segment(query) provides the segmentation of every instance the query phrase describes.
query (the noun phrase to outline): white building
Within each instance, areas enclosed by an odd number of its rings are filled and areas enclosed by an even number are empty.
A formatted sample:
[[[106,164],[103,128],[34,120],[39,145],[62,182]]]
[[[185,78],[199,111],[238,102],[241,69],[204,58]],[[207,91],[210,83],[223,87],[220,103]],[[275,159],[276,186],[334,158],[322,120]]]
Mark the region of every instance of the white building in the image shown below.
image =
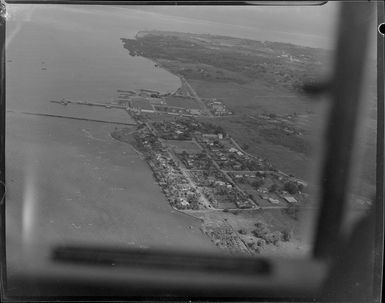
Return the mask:
[[[298,202],[294,197],[290,196],[284,196],[283,198],[289,203],[297,203]]]

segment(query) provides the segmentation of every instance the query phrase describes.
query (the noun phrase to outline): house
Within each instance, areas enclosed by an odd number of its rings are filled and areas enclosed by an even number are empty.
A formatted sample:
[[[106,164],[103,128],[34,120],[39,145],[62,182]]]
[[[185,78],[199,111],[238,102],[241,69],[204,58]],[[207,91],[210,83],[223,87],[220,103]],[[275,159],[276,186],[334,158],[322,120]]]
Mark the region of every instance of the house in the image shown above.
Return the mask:
[[[297,203],[298,202],[294,197],[290,196],[284,196],[283,198],[289,203]]]
[[[303,187],[307,187],[308,184],[304,181],[297,179],[296,181],[298,185],[302,185]]]
[[[219,180],[215,181],[215,185],[221,186],[225,186],[227,184],[225,182],[221,181],[217,181]]]
[[[215,177],[213,176],[208,176],[207,179],[209,182],[214,182],[215,181]]]
[[[279,200],[278,199],[268,198],[268,201],[273,204],[279,204]]]
[[[201,113],[202,112],[198,109],[189,109],[190,113],[193,115],[200,115]]]
[[[188,206],[189,204],[189,202],[184,198],[180,198],[180,204],[183,206]]]
[[[241,164],[235,164],[234,166],[233,164],[233,169],[238,170],[240,170],[242,168]]]
[[[202,134],[203,139],[204,138],[206,138],[209,139],[207,138],[216,139],[217,137],[217,135],[215,134]]]
[[[267,193],[268,192],[267,188],[263,187],[260,188],[256,191],[263,193]]]

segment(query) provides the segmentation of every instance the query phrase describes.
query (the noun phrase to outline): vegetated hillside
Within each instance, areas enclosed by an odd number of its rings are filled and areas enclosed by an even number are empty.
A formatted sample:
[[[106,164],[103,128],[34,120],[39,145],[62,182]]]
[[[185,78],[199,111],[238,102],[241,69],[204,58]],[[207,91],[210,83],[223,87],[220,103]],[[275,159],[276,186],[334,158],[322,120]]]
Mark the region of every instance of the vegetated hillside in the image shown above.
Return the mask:
[[[138,32],[136,39],[121,39],[126,49],[134,56],[138,55],[144,57],[162,61],[176,61],[188,65],[176,71],[189,79],[195,79],[216,80],[242,82],[261,80],[270,85],[276,85],[301,91],[304,82],[308,83],[317,80],[325,69],[330,53],[329,51],[285,43],[262,41],[204,34],[195,34],[155,31]]]

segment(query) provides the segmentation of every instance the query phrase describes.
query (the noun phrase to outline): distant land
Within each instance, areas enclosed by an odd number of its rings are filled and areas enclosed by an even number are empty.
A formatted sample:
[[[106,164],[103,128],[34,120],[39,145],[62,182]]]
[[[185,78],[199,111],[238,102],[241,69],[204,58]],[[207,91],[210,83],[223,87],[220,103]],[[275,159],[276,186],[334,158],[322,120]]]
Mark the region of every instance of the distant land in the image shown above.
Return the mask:
[[[304,81],[309,82],[315,81],[325,70],[331,54],[329,50],[294,45],[288,43],[261,41],[217,35],[184,33],[163,31],[141,31],[136,34],[136,39],[122,39],[125,48],[129,50],[131,55],[155,59],[165,64],[165,66],[189,79],[203,79],[209,81],[230,81],[241,84],[257,80],[262,81],[264,85],[273,88],[277,85],[281,87],[292,88],[301,91]],[[171,62],[179,62],[180,67],[172,66]]]

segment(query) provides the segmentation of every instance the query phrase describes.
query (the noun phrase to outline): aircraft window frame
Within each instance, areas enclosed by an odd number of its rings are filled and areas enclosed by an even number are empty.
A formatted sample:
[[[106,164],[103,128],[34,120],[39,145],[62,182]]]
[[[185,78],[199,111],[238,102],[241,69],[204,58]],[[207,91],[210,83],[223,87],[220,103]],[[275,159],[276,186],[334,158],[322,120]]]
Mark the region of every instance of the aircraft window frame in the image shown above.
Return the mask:
[[[360,90],[362,86],[362,71],[364,67],[365,47],[361,46],[357,52],[351,51],[351,46],[355,44],[357,39],[365,42],[369,28],[362,25],[366,15],[363,13],[368,6],[362,5],[361,9],[357,9],[360,1],[356,1],[358,5],[345,6],[346,10],[342,10],[341,21],[339,29],[339,43],[337,47],[336,62],[334,68],[337,72],[332,80],[333,85],[326,86],[335,100],[343,100],[343,102],[333,102],[334,107],[329,117],[329,125],[339,125],[340,134],[329,128],[329,139],[323,168],[322,201],[318,217],[315,238],[316,242],[313,252],[313,259],[308,261],[316,268],[320,269],[320,276],[317,281],[322,281],[327,271],[329,260],[335,256],[337,244],[341,241],[341,234],[334,231],[341,229],[342,219],[346,198],[346,190],[349,180],[350,174],[349,170],[351,158],[351,151],[349,147],[353,145],[356,120],[359,114],[358,109]],[[384,58],[383,54],[384,46],[384,38],[378,35],[377,47],[378,51],[377,82],[377,143],[376,200],[373,205],[376,212],[376,242],[377,248],[383,246],[383,204],[384,194],[383,190],[384,180],[384,103],[380,101],[384,99]],[[0,39],[1,43],[0,56],[0,79],[1,83],[0,98],[0,168],[0,184],[5,184],[5,95],[5,20],[1,17],[0,24]],[[0,185],[0,198],[4,196],[0,203],[1,244],[2,270],[1,274],[3,291],[6,287],[5,252],[5,197],[5,188]],[[272,263],[263,263],[266,259],[253,257],[254,261],[242,258],[232,260],[240,263],[236,266],[245,266],[250,262],[258,268],[257,275],[265,273],[261,268],[265,270],[271,266],[275,269],[280,266],[292,268],[289,260],[283,262],[272,259]],[[35,1],[11,0],[6,3],[45,3],[98,4],[143,4],[143,1],[69,1],[41,0]],[[177,1],[178,5],[205,4],[215,3],[217,5],[219,1]],[[68,250],[58,248],[54,255],[59,259],[64,256],[79,257],[79,254],[71,255]],[[378,22],[384,19],[384,5],[379,1],[377,6]],[[357,71],[349,81],[344,77],[348,67]],[[220,2],[226,5],[246,5],[251,3],[232,1],[230,2]],[[356,109],[347,113],[340,104],[349,104]],[[382,264],[382,251],[375,256],[377,264]],[[274,291],[274,287],[269,287],[258,279],[257,283],[261,283],[269,291]],[[243,289],[247,297],[256,293],[248,289]],[[355,35],[345,35],[347,27],[354,31]],[[325,92],[316,87],[312,87],[309,91]],[[219,293],[212,284],[214,297]],[[210,293],[210,287],[205,292],[199,293],[204,295]],[[335,170],[342,171],[342,175],[336,175]],[[376,275],[376,283],[383,278]],[[344,143],[345,149],[340,148],[342,140]],[[172,259],[165,257],[164,262],[167,258],[174,265]],[[168,1],[161,4],[177,3]],[[90,252],[83,251],[87,257]],[[61,276],[64,280],[69,277]],[[47,282],[43,276],[42,281]],[[140,257],[140,253],[134,256]],[[158,251],[158,255],[163,253]],[[68,284],[73,286],[73,282]],[[294,262],[295,266],[299,264]],[[183,291],[187,290],[182,287]]]

